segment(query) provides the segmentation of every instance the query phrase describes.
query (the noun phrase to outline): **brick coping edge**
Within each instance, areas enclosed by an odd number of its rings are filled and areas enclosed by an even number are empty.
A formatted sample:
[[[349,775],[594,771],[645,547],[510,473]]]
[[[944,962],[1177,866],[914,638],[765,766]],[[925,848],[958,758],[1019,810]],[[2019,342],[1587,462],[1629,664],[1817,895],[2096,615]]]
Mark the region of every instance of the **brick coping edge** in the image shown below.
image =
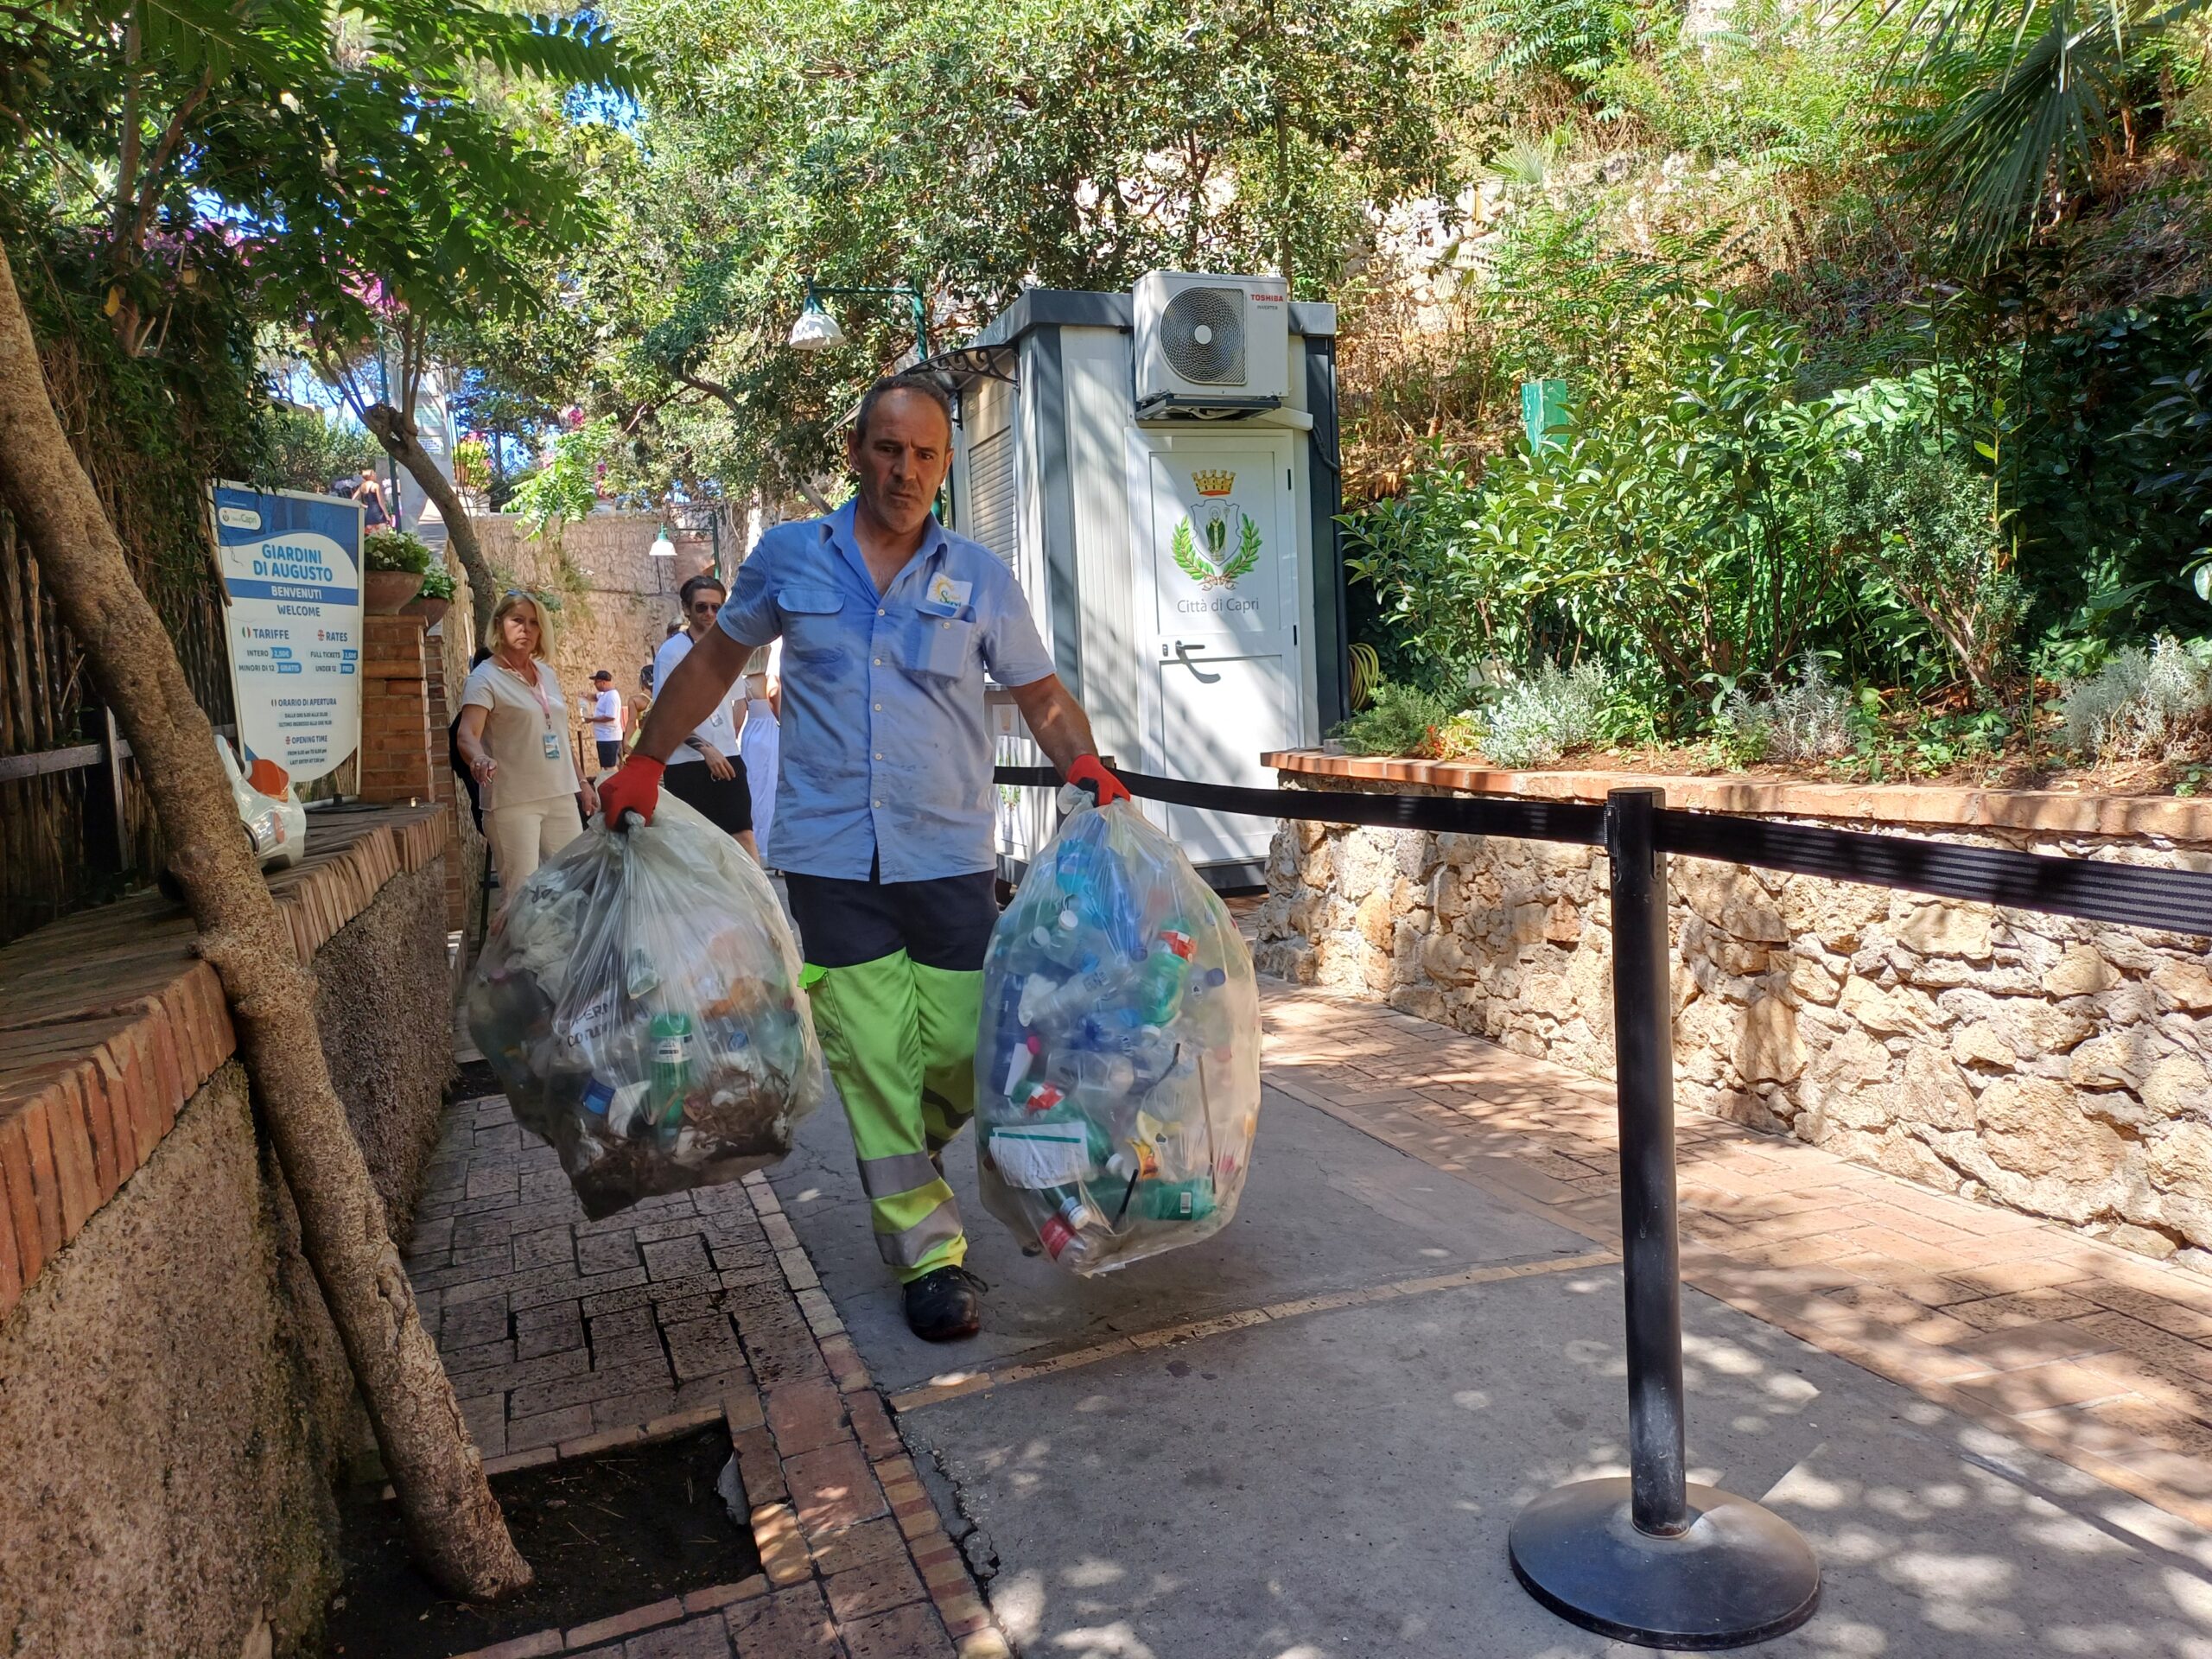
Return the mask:
[[[1350,782],[1419,785],[1475,794],[1507,794],[1547,799],[1600,802],[1613,789],[1656,787],[1665,790],[1669,805],[1701,810],[1847,820],[1867,823],[2024,831],[2045,835],[2152,837],[2185,844],[2212,846],[2212,801],[2173,797],[2096,795],[1907,784],[1812,784],[1704,775],[1674,775],[1581,771],[1517,772],[1466,763],[1333,754],[1311,749],[1264,752],[1260,762],[1287,778],[1330,778]]]

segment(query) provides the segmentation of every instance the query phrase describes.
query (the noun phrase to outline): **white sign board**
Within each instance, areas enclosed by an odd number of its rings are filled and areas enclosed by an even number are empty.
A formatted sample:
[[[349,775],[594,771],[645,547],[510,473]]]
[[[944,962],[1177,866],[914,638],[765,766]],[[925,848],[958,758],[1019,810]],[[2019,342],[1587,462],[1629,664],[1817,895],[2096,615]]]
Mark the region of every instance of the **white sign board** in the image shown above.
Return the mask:
[[[360,652],[363,638],[361,552],[364,507],[338,498],[219,484],[213,489],[214,520],[227,604],[227,634],[244,766],[254,784],[304,784],[334,771],[359,747],[360,734]],[[270,779],[270,766],[282,770],[283,779]]]

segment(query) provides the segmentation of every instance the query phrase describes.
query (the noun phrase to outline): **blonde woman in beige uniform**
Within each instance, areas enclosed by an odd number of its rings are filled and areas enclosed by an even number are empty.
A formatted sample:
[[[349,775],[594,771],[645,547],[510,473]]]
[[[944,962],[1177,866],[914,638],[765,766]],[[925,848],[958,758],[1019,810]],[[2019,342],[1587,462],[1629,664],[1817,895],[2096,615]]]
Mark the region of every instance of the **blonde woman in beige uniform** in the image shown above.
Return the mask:
[[[595,787],[586,777],[569,733],[567,701],[552,667],[543,659],[545,630],[540,607],[529,594],[510,592],[496,606],[492,622],[493,652],[468,677],[462,695],[457,742],[479,785],[486,831],[501,886],[503,907],[543,859],[550,858],[581,834],[582,820],[599,809]]]

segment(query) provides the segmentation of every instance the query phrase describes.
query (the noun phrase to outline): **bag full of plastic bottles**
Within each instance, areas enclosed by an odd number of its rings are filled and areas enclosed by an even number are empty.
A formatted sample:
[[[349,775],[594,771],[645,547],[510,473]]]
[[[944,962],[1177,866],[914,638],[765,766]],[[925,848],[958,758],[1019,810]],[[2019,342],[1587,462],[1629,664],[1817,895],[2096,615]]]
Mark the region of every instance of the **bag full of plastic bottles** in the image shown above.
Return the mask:
[[[1072,1272],[1086,1276],[1211,1236],[1231,1220],[1250,1164],[1260,1101],[1260,1021],[1251,955],[1224,906],[1177,848],[1129,802],[1096,808],[1072,789],[1061,797],[1072,813],[1035,860],[995,928],[987,956],[976,1070],[980,1187],[986,1205],[1024,1242]]]
[[[801,961],[781,907],[761,868],[736,842],[685,804],[664,794],[652,823],[612,831],[600,820],[532,874],[511,898],[484,947],[467,993],[467,1016],[473,1039],[499,1076],[518,1122],[555,1147],[588,1216],[602,1217],[649,1196],[731,1181],[789,1153],[796,1124],[825,1094],[822,1058],[800,981]]]

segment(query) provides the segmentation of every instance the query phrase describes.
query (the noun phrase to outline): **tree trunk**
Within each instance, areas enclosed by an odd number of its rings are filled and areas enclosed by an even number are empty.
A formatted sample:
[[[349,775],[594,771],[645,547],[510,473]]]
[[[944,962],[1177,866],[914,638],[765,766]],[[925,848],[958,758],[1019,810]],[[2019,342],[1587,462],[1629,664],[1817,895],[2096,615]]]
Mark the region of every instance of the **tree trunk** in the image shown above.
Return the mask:
[[[135,751],[200,935],[199,951],[217,969],[234,1017],[243,1059],[301,1219],[305,1249],[351,1363],[399,1498],[417,1559],[448,1590],[474,1599],[493,1599],[527,1586],[531,1571],[512,1546],[435,1346],[425,1332],[361,1152],[329,1080],[313,1010],[313,986],[243,836],[207,717],[196,703],[167,632],[132,578],[123,549],[54,413],[4,248],[0,248],[0,499],[28,537],[42,578]]]
[[[395,461],[404,467],[441,512],[450,542],[469,581],[476,639],[480,645],[491,643],[493,613],[499,596],[493,575],[483,554],[471,519],[454,486],[420,444],[414,423],[390,404],[376,404],[363,411],[364,423]]]

